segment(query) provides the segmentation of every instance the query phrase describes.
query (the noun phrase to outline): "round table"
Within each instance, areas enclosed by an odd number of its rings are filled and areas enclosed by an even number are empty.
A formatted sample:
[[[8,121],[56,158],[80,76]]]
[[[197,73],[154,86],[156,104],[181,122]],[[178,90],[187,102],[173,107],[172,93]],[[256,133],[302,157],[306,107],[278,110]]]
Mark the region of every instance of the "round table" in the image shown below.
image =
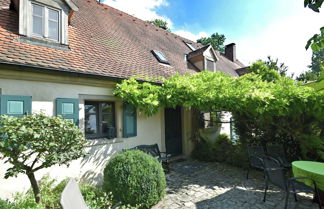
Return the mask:
[[[324,199],[324,163],[311,161],[294,161],[292,164],[292,169],[294,177],[307,177],[315,181],[317,186],[320,191],[320,198],[322,203]],[[312,181],[308,180],[300,180],[303,181],[306,185],[314,187]],[[314,197],[315,202],[317,198],[318,197]]]

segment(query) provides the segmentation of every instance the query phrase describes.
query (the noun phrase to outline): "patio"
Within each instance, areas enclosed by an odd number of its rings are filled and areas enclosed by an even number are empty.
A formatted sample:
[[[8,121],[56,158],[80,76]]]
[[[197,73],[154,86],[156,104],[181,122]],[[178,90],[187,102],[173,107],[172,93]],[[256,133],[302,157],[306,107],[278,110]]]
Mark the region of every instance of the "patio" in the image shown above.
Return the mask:
[[[188,160],[188,161],[177,162],[170,165],[171,171],[167,176],[167,195],[152,209],[158,209],[195,208],[199,209],[212,208],[229,208],[233,209],[237,208],[242,209],[255,208],[266,209],[283,208],[284,204],[284,193],[280,191],[271,184],[267,194],[267,201],[263,203],[264,182],[262,172],[252,171],[249,180],[246,179],[246,171],[242,169],[219,163],[208,163]],[[298,201],[296,204],[292,195],[290,196],[288,208],[301,209],[307,209],[318,208],[318,204],[312,203],[312,195],[298,195]]]

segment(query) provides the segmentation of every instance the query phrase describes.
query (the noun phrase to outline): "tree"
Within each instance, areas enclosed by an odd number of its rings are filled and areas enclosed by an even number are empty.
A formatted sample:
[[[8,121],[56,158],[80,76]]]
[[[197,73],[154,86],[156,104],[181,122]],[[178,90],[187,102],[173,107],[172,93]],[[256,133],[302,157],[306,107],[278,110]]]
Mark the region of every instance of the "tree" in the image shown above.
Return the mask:
[[[321,70],[324,66],[324,48],[318,51],[313,51],[312,58],[312,62],[310,66],[308,67],[310,67],[312,72],[313,72],[317,75],[319,75],[321,71]]]
[[[248,69],[250,73],[253,73],[261,76],[261,79],[264,81],[271,82],[278,81],[276,80],[280,79],[280,75],[278,71],[275,69],[270,67],[263,61],[259,60],[251,65]]]
[[[16,117],[4,115],[0,117],[0,152],[4,156],[0,157],[5,160],[6,163],[10,163],[12,167],[8,169],[5,174],[5,178],[16,176],[20,173],[25,173],[28,177],[32,187],[36,202],[41,203],[40,190],[35,177],[35,172],[41,169],[53,166],[54,165],[69,165],[69,162],[79,158],[85,154],[84,150],[84,146],[86,142],[79,128],[70,121],[66,120],[61,117],[50,117],[43,114],[34,114],[22,117]]]
[[[170,32],[171,31],[169,27],[168,28],[168,23],[165,21],[161,19],[153,19],[155,20],[147,21],[147,22],[161,28]]]
[[[317,51],[313,51],[312,57],[312,61],[311,65],[309,65],[310,70],[303,73],[299,75],[296,79],[305,83],[309,82],[310,81],[314,81],[318,80],[321,71],[324,71],[324,48],[321,50]]]
[[[278,60],[278,58],[275,60],[272,59],[271,56],[267,56],[268,60],[264,61],[264,62],[267,66],[269,69],[273,69],[278,72],[281,76],[286,76],[286,74],[288,70],[288,66],[287,66],[283,63],[279,63]]]
[[[316,12],[320,12],[319,9],[319,7],[320,9],[322,5],[324,1],[324,0],[304,0],[304,7],[308,7],[314,11]]]
[[[197,40],[197,42],[203,44],[201,45],[206,45],[211,44],[214,49],[218,51],[223,53],[225,52],[225,48],[224,44],[226,37],[225,39],[225,35],[216,33],[214,33],[209,37],[204,37]]]
[[[310,45],[312,49],[314,51],[324,50],[324,28],[323,26],[320,30],[320,34],[316,34],[311,38],[308,41],[305,47],[307,51]],[[324,0],[304,0],[304,7],[308,7],[314,11],[315,12],[320,12],[319,8],[320,9],[324,1]]]

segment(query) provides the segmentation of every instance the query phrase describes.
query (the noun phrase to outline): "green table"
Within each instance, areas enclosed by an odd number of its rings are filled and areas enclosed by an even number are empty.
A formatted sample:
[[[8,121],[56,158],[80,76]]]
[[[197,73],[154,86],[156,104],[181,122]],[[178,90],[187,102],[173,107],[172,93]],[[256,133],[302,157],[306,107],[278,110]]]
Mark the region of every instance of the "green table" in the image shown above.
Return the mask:
[[[317,198],[321,199],[322,204],[323,204],[324,196],[324,163],[319,162],[307,161],[294,161],[292,164],[292,169],[294,177],[307,177],[315,181],[317,186],[320,191],[319,198],[315,194],[314,198],[314,201],[317,202]],[[308,180],[300,180],[303,181],[306,185],[314,187],[312,181]]]

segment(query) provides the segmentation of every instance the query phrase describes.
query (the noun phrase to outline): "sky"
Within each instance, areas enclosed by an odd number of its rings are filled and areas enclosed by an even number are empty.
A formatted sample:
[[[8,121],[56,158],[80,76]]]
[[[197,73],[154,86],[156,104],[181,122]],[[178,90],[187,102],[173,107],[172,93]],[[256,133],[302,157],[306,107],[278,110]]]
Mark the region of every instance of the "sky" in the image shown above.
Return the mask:
[[[216,32],[225,35],[226,39],[225,44],[236,43],[237,58],[247,66],[259,59],[266,60],[268,55],[289,67],[288,74],[293,73],[297,75],[309,69],[308,66],[311,62],[311,49],[305,51],[305,46],[308,39],[316,33],[319,33],[320,27],[324,26],[324,7],[321,13],[316,13],[309,9],[303,7],[303,0],[198,0],[105,0],[104,3],[132,15],[144,20],[152,20],[158,18],[167,21],[171,31],[179,35],[194,41],[202,37],[207,37]]]

